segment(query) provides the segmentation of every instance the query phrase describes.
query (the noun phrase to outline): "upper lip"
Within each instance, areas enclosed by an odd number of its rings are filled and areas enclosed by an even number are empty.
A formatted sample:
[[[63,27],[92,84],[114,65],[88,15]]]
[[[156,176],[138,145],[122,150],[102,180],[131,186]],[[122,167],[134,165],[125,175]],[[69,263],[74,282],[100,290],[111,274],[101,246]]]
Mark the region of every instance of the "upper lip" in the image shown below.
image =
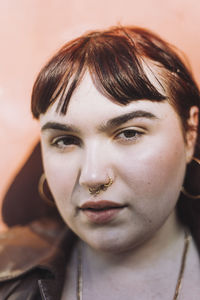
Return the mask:
[[[88,201],[84,203],[84,204],[79,207],[82,209],[101,209],[112,208],[116,208],[125,207],[126,205],[118,203],[111,201],[105,200],[102,200],[98,201]]]

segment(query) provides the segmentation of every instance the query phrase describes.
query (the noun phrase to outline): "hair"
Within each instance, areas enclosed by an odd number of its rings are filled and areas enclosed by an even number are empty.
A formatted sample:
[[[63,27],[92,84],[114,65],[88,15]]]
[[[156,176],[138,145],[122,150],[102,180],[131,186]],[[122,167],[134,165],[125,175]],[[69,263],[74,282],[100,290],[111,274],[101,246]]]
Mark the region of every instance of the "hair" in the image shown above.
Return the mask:
[[[49,61],[41,70],[34,84],[32,94],[32,113],[35,118],[39,118],[40,114],[44,114],[51,105],[57,101],[57,112],[61,114],[66,114],[68,105],[71,97],[83,78],[85,73],[89,72],[93,82],[98,91],[108,98],[120,104],[125,105],[135,100],[168,101],[174,108],[180,117],[184,131],[188,130],[188,122],[190,107],[195,106],[200,107],[200,93],[191,73],[188,68],[180,57],[175,48],[155,34],[145,29],[136,27],[125,27],[121,26],[111,28],[105,31],[93,31],[85,34],[65,44]],[[189,225],[200,249],[200,234],[198,234],[199,223],[200,205],[196,202],[181,195],[178,202],[178,212],[181,219],[185,224]],[[186,172],[186,184],[188,181],[188,173],[193,182],[194,175],[189,171]],[[200,136],[199,130],[198,133],[197,145],[199,144]],[[196,146],[196,154],[198,154],[198,150]]]

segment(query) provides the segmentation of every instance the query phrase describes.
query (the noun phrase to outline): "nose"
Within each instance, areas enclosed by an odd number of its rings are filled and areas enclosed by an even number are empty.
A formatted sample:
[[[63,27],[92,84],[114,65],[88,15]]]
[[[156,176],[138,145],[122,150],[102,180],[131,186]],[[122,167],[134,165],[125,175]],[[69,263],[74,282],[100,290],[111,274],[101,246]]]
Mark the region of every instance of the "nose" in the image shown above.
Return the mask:
[[[85,188],[88,189],[91,194],[93,193],[92,191],[106,190],[108,186],[110,186],[114,176],[113,173],[111,166],[111,161],[109,157],[108,149],[101,144],[93,142],[85,151],[84,156],[81,165],[80,175],[79,180],[79,184]]]

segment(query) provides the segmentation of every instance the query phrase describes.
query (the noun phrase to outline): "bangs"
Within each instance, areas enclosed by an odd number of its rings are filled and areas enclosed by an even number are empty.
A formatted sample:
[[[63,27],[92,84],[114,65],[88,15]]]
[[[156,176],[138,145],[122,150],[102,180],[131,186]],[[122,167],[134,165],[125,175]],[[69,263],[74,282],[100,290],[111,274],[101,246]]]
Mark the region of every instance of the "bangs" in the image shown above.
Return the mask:
[[[73,93],[81,81],[87,70],[92,78],[94,84],[98,91],[108,98],[120,104],[125,105],[134,100],[140,100],[145,99],[153,101],[158,101],[165,100],[166,96],[164,92],[164,88],[155,74],[155,69],[150,67],[144,53],[142,53],[137,48],[134,41],[126,31],[121,29],[120,35],[113,34],[109,31],[102,34],[96,32],[77,39],[65,45],[49,62],[40,73],[33,88],[32,108],[33,114],[37,119],[41,113],[45,113],[49,106],[58,100],[57,112],[61,114],[66,114],[68,104]],[[149,78],[148,70],[152,74],[157,84],[153,84]]]
[[[104,44],[100,40],[98,45],[95,44],[91,46],[88,62],[88,67],[90,74],[97,89],[108,98],[125,105],[134,100],[149,99],[147,100],[158,101],[166,99],[164,93],[164,89],[158,78],[156,77],[155,72],[141,55],[137,53],[136,48],[133,43],[132,39],[126,37],[128,36],[120,37],[106,36],[106,42],[104,38]],[[156,85],[153,84],[150,78],[152,74],[156,82]],[[160,93],[162,89],[163,94]]]

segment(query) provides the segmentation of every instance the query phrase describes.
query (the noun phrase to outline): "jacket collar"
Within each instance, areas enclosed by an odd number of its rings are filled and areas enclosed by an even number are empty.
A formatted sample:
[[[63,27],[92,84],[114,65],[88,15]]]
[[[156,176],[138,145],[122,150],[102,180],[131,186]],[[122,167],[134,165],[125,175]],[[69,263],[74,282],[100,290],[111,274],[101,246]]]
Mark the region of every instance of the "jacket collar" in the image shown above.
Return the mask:
[[[44,219],[33,223],[29,226],[19,226],[11,228],[6,232],[0,235],[0,282],[19,277],[20,276],[36,268],[46,271],[53,278],[59,272],[63,273],[66,265],[66,250],[63,249],[63,244],[67,242],[69,250],[71,248],[70,244],[69,237],[72,236],[71,232],[61,221],[52,219]]]

